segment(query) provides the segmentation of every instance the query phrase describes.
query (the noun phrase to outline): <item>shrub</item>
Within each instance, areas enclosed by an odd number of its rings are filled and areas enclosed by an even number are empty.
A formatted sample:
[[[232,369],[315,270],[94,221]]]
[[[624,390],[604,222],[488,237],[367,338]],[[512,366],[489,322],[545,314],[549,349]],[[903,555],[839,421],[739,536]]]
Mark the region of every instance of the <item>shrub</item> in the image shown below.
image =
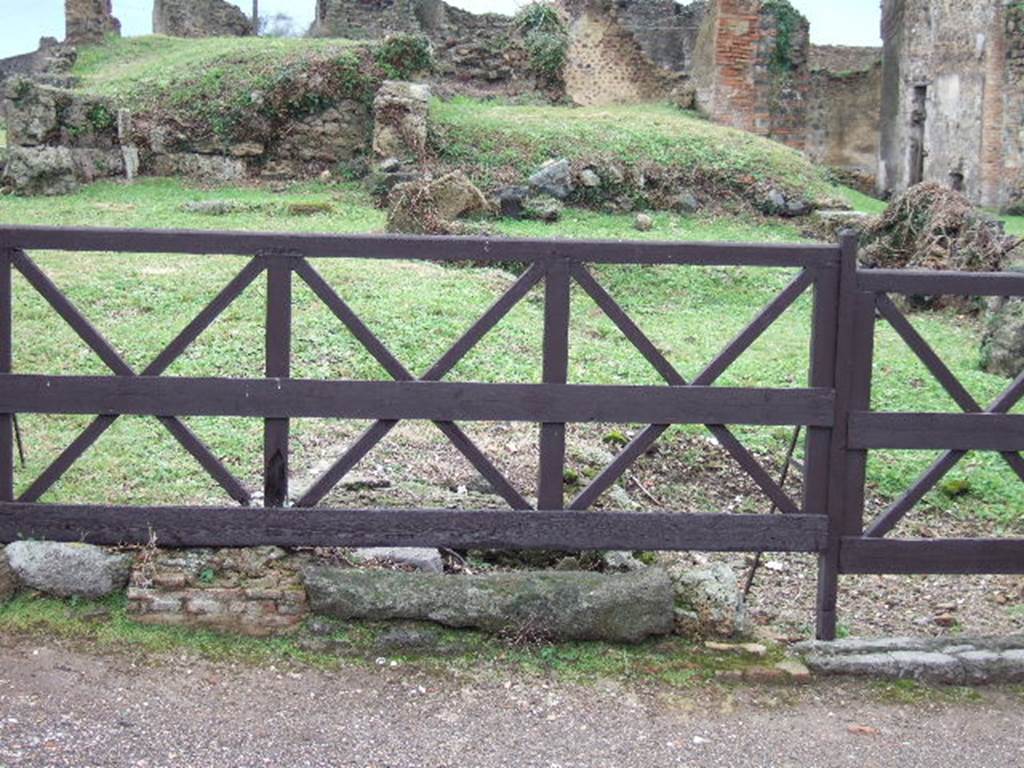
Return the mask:
[[[378,48],[376,52],[376,61],[388,79],[406,80],[418,73],[432,71],[434,64],[432,51],[428,39],[421,35],[396,34],[387,37]]]
[[[569,39],[566,25],[556,9],[547,2],[533,2],[521,9],[515,17],[516,27],[522,35],[532,71],[551,82],[560,82],[568,53]]]

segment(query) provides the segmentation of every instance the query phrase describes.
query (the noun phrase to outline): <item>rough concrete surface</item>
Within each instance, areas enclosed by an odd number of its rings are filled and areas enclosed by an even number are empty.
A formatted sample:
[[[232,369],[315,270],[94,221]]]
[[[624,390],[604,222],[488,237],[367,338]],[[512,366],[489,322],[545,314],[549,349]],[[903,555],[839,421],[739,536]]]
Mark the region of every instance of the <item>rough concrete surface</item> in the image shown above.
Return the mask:
[[[913,706],[881,703],[873,689],[862,684],[829,682],[793,689],[738,687],[715,691],[628,685],[613,679],[584,687],[495,670],[489,675],[430,674],[390,663],[325,672],[302,668],[255,668],[211,664],[180,656],[148,662],[126,656],[85,654],[43,641],[0,639],[0,766],[148,766],[342,766],[414,768],[517,766],[612,768],[679,766],[766,768],[879,768],[897,763],[903,768],[1003,768],[1024,764],[1024,735],[1019,727],[1022,699],[1013,691],[984,690],[979,701],[958,703],[927,699]]]

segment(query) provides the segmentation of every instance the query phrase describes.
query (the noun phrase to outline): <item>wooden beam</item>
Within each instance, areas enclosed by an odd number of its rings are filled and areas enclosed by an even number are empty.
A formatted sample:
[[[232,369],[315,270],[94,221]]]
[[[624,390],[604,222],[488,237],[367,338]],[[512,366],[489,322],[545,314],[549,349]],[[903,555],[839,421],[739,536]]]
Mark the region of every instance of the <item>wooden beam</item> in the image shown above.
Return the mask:
[[[1024,450],[1024,415],[1013,415],[982,413],[958,414],[936,413],[890,413],[858,411],[850,414],[849,447],[857,450],[876,449],[931,450],[943,449],[996,451],[1000,452]]]
[[[0,226],[0,248],[14,248],[104,252],[245,255],[262,254],[265,258],[302,256],[318,258],[398,259],[438,261],[511,262],[531,263],[559,256],[592,263],[675,264],[718,266],[805,267],[838,262],[839,253],[835,246],[819,245],[649,242],[610,240],[579,240],[371,235],[265,234],[248,232]]]
[[[238,547],[258,545],[301,546],[420,546],[456,548],[588,550],[595,549],[738,551],[744,550],[817,552],[825,542],[827,522],[825,516],[694,515],[690,514],[550,511],[377,510],[153,507],[122,507],[0,503],[0,543],[30,538],[103,544],[146,544],[154,534],[159,545],[169,547]]]
[[[562,423],[609,423],[796,425],[829,426],[832,422],[832,391],[821,388],[770,389],[556,384],[499,384],[407,381],[393,382],[283,379],[243,379],[123,376],[59,376],[6,374],[0,392],[0,412],[260,417],[277,418],[419,419],[441,421],[516,421]]]
[[[1024,539],[941,539],[919,540],[844,538],[841,543],[840,566],[843,573],[860,574],[1024,574]]]

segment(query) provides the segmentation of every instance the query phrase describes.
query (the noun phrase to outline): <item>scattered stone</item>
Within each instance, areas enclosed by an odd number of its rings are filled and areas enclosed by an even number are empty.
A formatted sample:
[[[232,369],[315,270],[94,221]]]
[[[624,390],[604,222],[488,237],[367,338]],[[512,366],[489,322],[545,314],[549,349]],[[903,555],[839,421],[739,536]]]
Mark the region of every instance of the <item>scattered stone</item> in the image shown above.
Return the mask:
[[[672,573],[676,592],[676,629],[679,634],[692,637],[730,638],[747,634],[750,630],[750,622],[735,574],[728,565],[720,564],[709,567]]]
[[[1024,371],[1024,297],[994,297],[989,300],[986,313],[985,330],[981,345],[981,366],[983,370],[993,374],[1014,378]]]
[[[671,580],[662,570],[650,568],[633,574],[607,575],[592,573],[519,572],[466,575],[414,574],[390,571],[361,571],[317,566],[305,569],[305,580],[314,612],[342,619],[428,621],[456,628],[475,628],[494,633],[564,640],[600,640],[612,642],[637,642],[649,636],[668,634],[672,629],[673,592]]]
[[[950,628],[956,626],[958,622],[957,617],[950,613],[944,613],[934,617],[934,623],[938,626],[946,628]]]
[[[391,195],[392,201],[388,216],[388,231],[418,234],[444,234],[453,232],[453,222],[460,217],[488,210],[488,202],[478,188],[459,170],[432,181],[413,182],[396,186]]]
[[[366,561],[373,561],[411,567],[418,571],[434,573],[444,573],[444,563],[438,550],[429,548],[382,548],[363,548],[357,549],[352,553],[356,558]]]
[[[539,195],[531,197],[526,201],[523,212],[523,218],[542,221],[550,223],[558,221],[561,217],[564,210],[564,205],[557,199],[548,195]]]
[[[392,80],[383,82],[375,97],[373,107],[374,121],[373,150],[379,157],[417,159],[424,155],[427,141],[429,105],[431,94],[430,88],[426,85]]]
[[[495,194],[500,215],[505,218],[521,219],[525,217],[527,199],[530,193],[528,187],[518,186],[511,186],[498,189]]]
[[[824,674],[869,676],[896,679],[914,679],[931,683],[955,684],[1024,683],[1024,636],[997,638],[959,638],[952,644],[948,638],[915,638],[847,639],[829,643],[814,641],[795,644],[791,651],[803,656],[807,666],[814,672]]]
[[[579,175],[580,184],[584,187],[589,188],[598,188],[601,184],[601,178],[593,169],[588,168],[581,171]]]
[[[132,555],[107,553],[103,548],[88,544],[35,541],[21,541],[8,544],[5,550],[8,563],[23,584],[42,593],[59,597],[71,597],[100,598],[123,590],[127,584],[133,561]]]
[[[184,212],[198,215],[211,216],[223,216],[238,212],[244,207],[236,201],[226,200],[202,200],[200,201],[189,201],[182,204],[181,209]]]
[[[550,196],[559,200],[565,200],[574,190],[570,162],[564,158],[550,160],[544,163],[539,170],[529,178],[529,185],[534,191]]]
[[[787,659],[776,664],[775,668],[783,672],[794,682],[810,682],[812,678],[812,674],[806,665],[797,660]]]
[[[6,602],[15,596],[20,589],[20,583],[15,573],[9,564],[4,547],[0,547],[0,603]]]
[[[718,652],[727,653],[747,654],[762,657],[766,655],[768,651],[767,647],[759,643],[727,643],[712,641],[706,641],[704,645],[707,649]]]
[[[604,553],[602,557],[605,569],[609,571],[621,571],[628,572],[640,570],[647,567],[644,563],[636,559],[630,551],[609,551]]]
[[[669,203],[669,208],[678,214],[687,215],[691,215],[699,212],[701,205],[700,200],[691,192],[685,191],[670,198]]]
[[[654,221],[652,217],[643,213],[638,213],[635,218],[634,224],[634,228],[639,231],[644,232],[652,230],[654,226]]]

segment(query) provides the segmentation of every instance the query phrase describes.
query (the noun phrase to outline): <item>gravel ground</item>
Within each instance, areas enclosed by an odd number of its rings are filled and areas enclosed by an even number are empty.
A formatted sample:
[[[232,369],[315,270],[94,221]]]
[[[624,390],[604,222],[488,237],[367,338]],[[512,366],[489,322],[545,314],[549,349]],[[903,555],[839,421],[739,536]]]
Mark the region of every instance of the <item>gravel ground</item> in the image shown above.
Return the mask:
[[[331,671],[216,665],[187,658],[146,661],[122,655],[99,656],[49,643],[0,637],[0,766],[106,766],[358,766],[386,768],[419,768],[511,766],[584,767],[720,766],[825,768],[890,766],[933,768],[1005,768],[1024,764],[1024,734],[1020,731],[1021,692],[990,689],[961,703],[933,694],[914,705],[883,703],[870,684],[826,681],[800,688],[631,689],[611,679],[586,687],[500,673],[485,676],[430,675],[407,667],[347,668]]]

